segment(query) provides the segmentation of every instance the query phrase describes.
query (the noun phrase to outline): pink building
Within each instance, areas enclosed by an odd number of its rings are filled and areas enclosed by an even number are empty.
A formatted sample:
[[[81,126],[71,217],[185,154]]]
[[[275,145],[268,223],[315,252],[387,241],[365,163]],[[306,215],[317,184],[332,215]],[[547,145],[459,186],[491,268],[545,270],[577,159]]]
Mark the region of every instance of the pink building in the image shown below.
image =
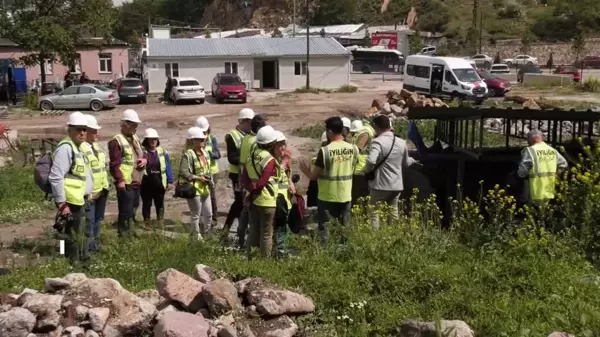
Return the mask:
[[[98,47],[92,44],[93,40],[90,38],[90,43],[81,45],[78,49],[78,58],[76,64],[70,68],[72,74],[80,74],[84,71],[91,80],[98,80],[114,78],[118,75],[125,75],[129,70],[128,44],[115,38],[111,43],[103,45],[102,50],[98,50]],[[30,54],[11,41],[0,38],[0,59],[12,59],[17,60],[19,57]],[[54,82],[63,79],[69,68],[58,62],[51,64],[47,62],[45,66],[46,68],[46,82]],[[26,80],[30,85],[33,80],[40,79],[40,65],[26,68]]]

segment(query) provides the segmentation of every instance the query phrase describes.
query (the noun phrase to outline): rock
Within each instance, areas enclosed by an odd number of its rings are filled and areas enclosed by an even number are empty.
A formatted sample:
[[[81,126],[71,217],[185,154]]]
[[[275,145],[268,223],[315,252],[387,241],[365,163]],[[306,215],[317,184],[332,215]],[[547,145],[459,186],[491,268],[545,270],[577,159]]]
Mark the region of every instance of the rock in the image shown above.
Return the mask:
[[[48,333],[47,332],[47,337],[61,337],[63,334],[63,330],[64,330],[63,326],[59,325],[56,329]],[[39,335],[38,337],[40,337]]]
[[[403,108],[398,105],[394,104],[390,105],[390,110],[396,115],[402,115]]]
[[[370,107],[364,115],[364,117],[369,118],[377,114],[377,113],[381,110],[375,107]]]
[[[209,310],[205,308],[201,308],[197,313],[197,315],[200,315],[207,319],[211,318],[211,315]]]
[[[415,95],[414,93],[409,91],[405,89],[402,89],[399,94],[401,98],[406,100],[407,99],[412,96]]]
[[[93,330],[87,330],[85,333],[85,337],[99,337],[99,334]]]
[[[433,106],[436,107],[450,107],[447,104],[440,99],[438,98],[432,98],[431,101],[433,102]]]
[[[390,107],[390,103],[386,102],[383,105],[382,110],[385,112],[390,113],[392,111]]]
[[[195,266],[193,276],[196,280],[205,284],[211,282],[214,277],[214,271],[209,267],[202,264],[199,264]]]
[[[278,288],[265,282],[265,281],[259,278],[255,278],[246,285],[245,297],[249,304],[256,305],[257,310],[261,315],[276,316],[286,314],[300,314],[313,312],[315,308],[313,301],[309,298],[301,294]]]
[[[406,99],[406,105],[409,107],[417,107],[420,101],[416,95],[415,96],[411,96]]]
[[[154,337],[202,337],[208,335],[209,328],[209,324],[203,317],[184,312],[166,312],[154,329]]]
[[[37,321],[36,326],[36,331],[42,333],[47,333],[56,329],[60,324],[61,320],[61,316],[56,312],[49,312]]]
[[[56,292],[67,288],[70,287],[71,283],[67,280],[62,278],[46,278],[45,280],[44,287],[46,291],[51,292]]]
[[[83,305],[78,305],[75,310],[78,320],[86,320],[88,316],[89,308]]]
[[[156,283],[159,294],[164,297],[179,303],[189,310],[195,312],[202,307],[202,291],[204,287],[204,284],[174,269],[171,268],[164,271],[158,275]]]
[[[169,120],[168,122],[167,120],[167,128],[173,129],[178,128],[178,126],[177,121],[173,120]]]
[[[298,327],[289,317],[284,315],[276,318],[265,321],[256,326],[252,326],[253,332],[257,335],[261,337],[292,337],[298,332]]]
[[[532,99],[530,99],[526,101],[522,104],[523,109],[524,108],[539,110],[541,109],[539,105]]]
[[[37,293],[30,296],[22,306],[23,308],[28,310],[37,315],[44,315],[51,312],[56,312],[60,310],[64,295],[57,295],[45,294]]]
[[[547,336],[550,337],[574,337],[573,335],[563,332],[554,332]]]
[[[178,308],[171,304],[161,309],[158,313],[156,317],[157,320],[159,320],[163,317],[165,313],[169,312],[173,312],[180,311]],[[207,310],[205,309],[200,309],[203,310]],[[207,313],[208,315],[208,310]],[[205,315],[204,317],[206,317]]]
[[[230,326],[234,324],[235,322],[235,320],[232,314],[228,314],[230,315],[225,315],[218,318],[218,324],[224,326]]]
[[[235,327],[231,326],[224,326],[224,327],[220,329],[218,333],[218,337],[238,337],[237,331]]]
[[[85,335],[85,330],[78,326],[69,326],[71,327],[67,327],[63,330],[68,334],[69,337],[84,337]]]
[[[144,290],[137,293],[135,294],[139,297],[147,301],[152,304],[156,307],[158,307],[163,300],[164,298],[160,295],[156,289],[147,289],[149,290]]]
[[[241,309],[242,305],[238,297],[238,293],[236,288],[232,282],[226,279],[218,279],[207,284],[204,288],[202,293],[204,300],[212,314],[217,317],[225,313],[235,309]]]
[[[6,312],[0,313],[0,336],[5,337],[27,337],[34,327],[36,322],[36,316],[28,310],[19,307],[15,307]]]
[[[70,273],[72,274],[67,274],[63,279],[69,282],[71,287],[74,287],[79,285],[89,279],[88,278],[84,273]]]
[[[244,310],[245,315],[249,317],[250,318],[259,318],[260,316],[260,315],[257,310],[255,305],[251,305],[247,307]]]
[[[18,298],[19,300],[20,295],[8,293],[1,293],[0,296],[0,304],[3,305],[17,306]]]
[[[5,305],[0,305],[0,313],[3,312],[9,311],[13,306],[9,304],[3,304]]]
[[[93,308],[89,309],[88,313],[91,329],[97,332],[102,332],[105,326],[107,321],[110,314],[110,308],[99,307],[97,308]]]
[[[383,108],[383,104],[380,99],[374,99],[372,102],[371,108],[372,107],[377,108],[378,111],[381,111]]]
[[[421,322],[413,320],[406,320],[401,324],[399,337],[433,337],[437,336],[436,326],[435,322]],[[458,320],[443,320],[440,322],[441,326],[441,335],[451,337],[473,337],[474,335],[473,331],[465,322]]]
[[[239,321],[235,323],[235,325],[238,335],[238,337],[255,337],[255,334],[247,323]]]

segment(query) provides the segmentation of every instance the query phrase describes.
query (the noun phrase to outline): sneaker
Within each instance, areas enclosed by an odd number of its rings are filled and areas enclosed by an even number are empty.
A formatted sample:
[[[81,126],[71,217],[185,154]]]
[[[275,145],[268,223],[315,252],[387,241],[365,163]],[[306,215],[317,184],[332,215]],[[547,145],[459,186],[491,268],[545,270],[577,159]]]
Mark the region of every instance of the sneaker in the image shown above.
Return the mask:
[[[202,234],[198,233],[196,236],[196,240],[199,241],[203,241],[203,239]]]

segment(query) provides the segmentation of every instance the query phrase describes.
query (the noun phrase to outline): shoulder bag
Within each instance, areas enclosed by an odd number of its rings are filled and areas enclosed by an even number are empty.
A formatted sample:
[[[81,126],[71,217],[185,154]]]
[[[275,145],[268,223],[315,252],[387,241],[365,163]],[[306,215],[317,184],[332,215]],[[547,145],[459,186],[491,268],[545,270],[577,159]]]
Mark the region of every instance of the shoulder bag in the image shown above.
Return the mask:
[[[365,178],[369,181],[371,181],[375,179],[375,172],[388,158],[393,150],[395,143],[396,137],[397,137],[394,133],[393,136],[393,141],[390,149],[386,156],[381,161],[376,164],[370,172],[366,173],[365,174]]]
[[[187,199],[191,199],[195,198],[197,192],[195,187],[192,182],[185,182],[181,183],[181,174],[180,172],[176,185],[175,190],[174,197],[179,198]],[[195,176],[196,174],[194,158],[187,158],[191,160],[191,164],[192,172]]]

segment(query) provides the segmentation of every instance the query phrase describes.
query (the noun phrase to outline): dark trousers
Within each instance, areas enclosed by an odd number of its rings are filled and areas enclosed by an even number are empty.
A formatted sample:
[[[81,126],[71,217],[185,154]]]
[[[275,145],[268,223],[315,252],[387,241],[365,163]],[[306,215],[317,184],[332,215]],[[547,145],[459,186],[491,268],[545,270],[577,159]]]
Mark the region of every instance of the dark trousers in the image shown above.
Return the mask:
[[[67,204],[71,212],[70,220],[66,224],[64,231],[65,247],[65,256],[71,261],[76,261],[85,259],[88,255],[87,252],[87,248],[85,244],[85,238],[81,230],[82,224],[82,220],[87,205],[82,206]]]
[[[311,180],[309,183],[307,191],[307,207],[314,207],[318,206],[318,182],[315,180]]]
[[[239,181],[239,175],[235,174],[230,174],[230,178],[233,186],[234,194],[234,201],[231,206],[224,225],[224,229],[228,232],[233,222],[236,218],[239,219],[241,214],[244,207],[244,203],[245,191],[241,187]]]
[[[140,188],[137,186],[126,185],[126,188],[122,191],[117,191],[118,211],[118,232],[120,237],[123,237],[129,234],[130,229],[134,214],[134,208],[136,204],[139,204]]]
[[[108,195],[108,190],[104,189],[96,200],[88,202],[87,207],[85,214],[87,226],[86,227],[86,235],[87,243],[86,243],[88,251],[95,251],[99,249],[99,239],[101,224],[104,218],[105,211]]]
[[[369,188],[368,181],[364,175],[353,175],[352,182],[352,205],[358,205],[361,200],[363,205],[365,203],[365,199],[369,194]]]
[[[162,220],[164,216],[164,200],[166,191],[162,183],[162,179],[160,174],[156,175],[151,174],[143,177],[140,189],[140,193],[142,204],[142,214],[144,221],[149,221],[151,217],[151,209],[153,202],[155,207],[157,218],[157,220]]]
[[[216,175],[212,175],[213,184],[210,185],[210,194],[212,210],[212,218],[213,222],[217,222],[217,214],[218,210],[216,194],[217,177]]]
[[[351,212],[351,202],[337,203],[339,202],[330,202],[319,200],[317,212],[318,220],[318,229],[321,240],[324,244],[328,243],[328,230],[329,222],[336,220],[343,227],[345,231],[349,231]],[[343,241],[345,241],[346,236],[344,233],[343,237]]]

